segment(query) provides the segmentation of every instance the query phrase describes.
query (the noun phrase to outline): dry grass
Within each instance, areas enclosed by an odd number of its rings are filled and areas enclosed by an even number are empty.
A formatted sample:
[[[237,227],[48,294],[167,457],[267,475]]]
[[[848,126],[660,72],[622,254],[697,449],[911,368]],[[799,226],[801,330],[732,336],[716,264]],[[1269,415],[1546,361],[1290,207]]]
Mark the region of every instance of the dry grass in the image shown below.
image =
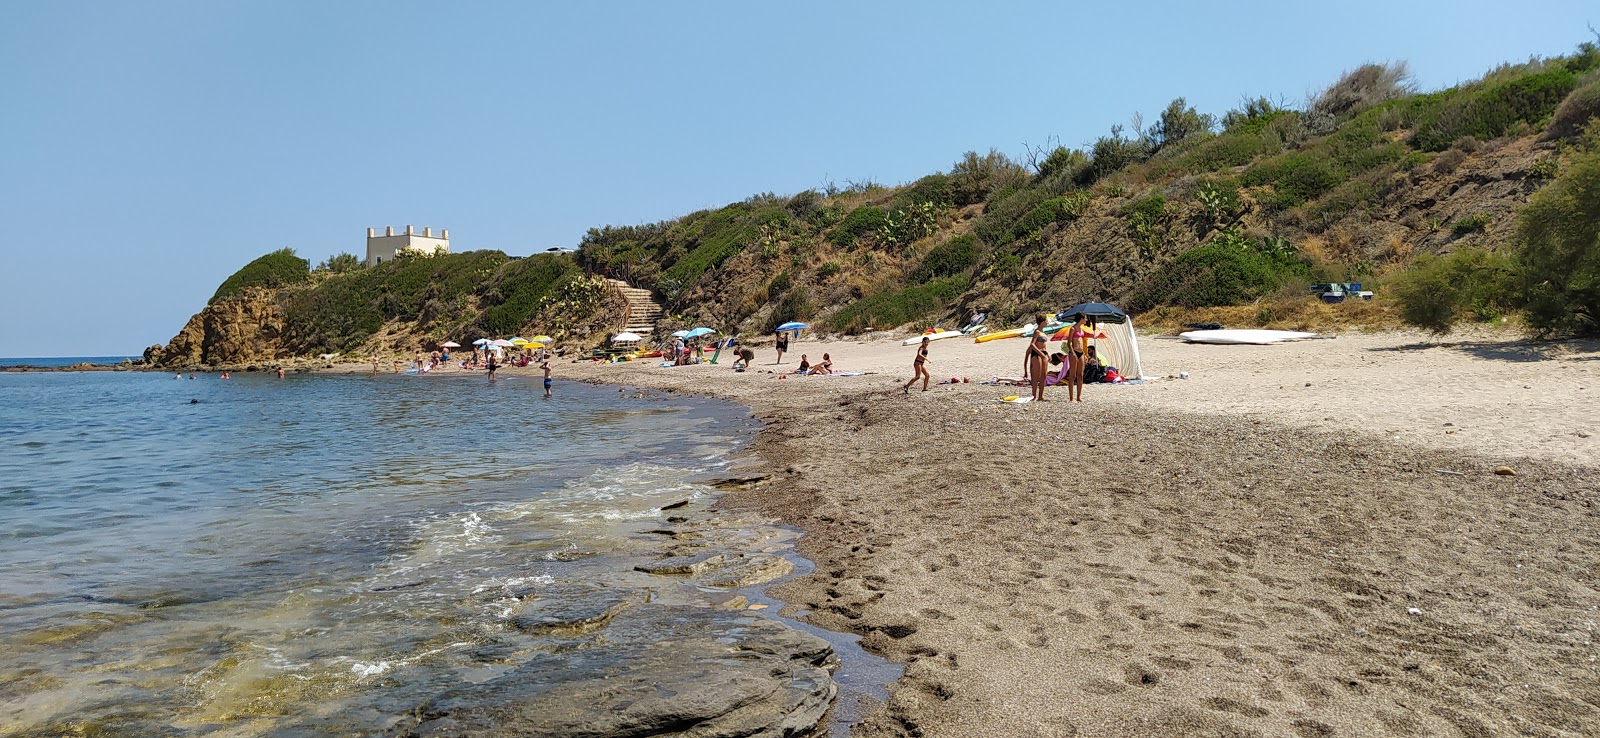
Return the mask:
[[[1138,316],[1140,330],[1147,332],[1175,333],[1190,329],[1183,327],[1190,323],[1219,323],[1229,328],[1260,328],[1317,332],[1344,331],[1394,330],[1403,328],[1396,304],[1380,295],[1369,301],[1359,300],[1333,304],[1325,303],[1310,294],[1300,296],[1282,296],[1246,305],[1211,308],[1193,308],[1163,307]]]

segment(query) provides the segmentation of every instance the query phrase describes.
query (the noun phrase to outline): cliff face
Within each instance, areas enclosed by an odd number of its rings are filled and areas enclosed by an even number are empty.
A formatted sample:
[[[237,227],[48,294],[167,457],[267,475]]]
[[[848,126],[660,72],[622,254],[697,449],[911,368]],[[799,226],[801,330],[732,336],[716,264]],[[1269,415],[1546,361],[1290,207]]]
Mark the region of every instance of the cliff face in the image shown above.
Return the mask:
[[[218,300],[193,316],[179,333],[165,346],[153,346],[145,350],[145,359],[152,366],[171,368],[205,365],[222,366],[246,365],[289,358],[293,356],[287,345],[284,315],[272,290],[252,288],[236,295]]]

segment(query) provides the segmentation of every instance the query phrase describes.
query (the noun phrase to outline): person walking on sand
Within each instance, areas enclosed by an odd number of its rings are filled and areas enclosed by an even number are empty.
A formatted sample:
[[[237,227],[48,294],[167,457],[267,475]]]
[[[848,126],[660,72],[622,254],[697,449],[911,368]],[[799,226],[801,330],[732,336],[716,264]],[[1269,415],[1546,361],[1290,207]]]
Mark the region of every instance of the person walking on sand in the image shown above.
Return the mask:
[[[913,364],[914,375],[902,388],[904,394],[909,394],[910,387],[915,384],[918,378],[922,378],[923,386],[922,391],[926,392],[931,378],[927,365],[930,341],[929,337],[925,335],[922,339]]]
[[[783,355],[788,350],[788,338],[785,332],[780,330],[775,332],[775,349],[777,354],[777,358],[773,364],[781,364]]]
[[[552,395],[552,370],[548,362],[547,360],[539,365],[543,373],[543,377],[544,397],[549,399]]]
[[[1046,315],[1037,312],[1034,317],[1035,328],[1029,342],[1027,356],[1028,377],[1032,390],[1031,398],[1035,401],[1045,401],[1044,392],[1046,385],[1046,366],[1048,358],[1047,346],[1049,335],[1045,330]]]

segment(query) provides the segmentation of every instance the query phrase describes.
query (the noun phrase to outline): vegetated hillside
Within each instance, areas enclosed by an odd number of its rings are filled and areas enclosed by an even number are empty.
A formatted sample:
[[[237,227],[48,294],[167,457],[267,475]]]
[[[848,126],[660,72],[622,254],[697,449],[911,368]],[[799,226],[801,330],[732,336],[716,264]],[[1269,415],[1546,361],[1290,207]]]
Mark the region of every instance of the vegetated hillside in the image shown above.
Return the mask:
[[[767,194],[664,222],[590,229],[575,257],[547,254],[517,260],[497,251],[405,257],[367,269],[346,253],[313,268],[287,250],[266,254],[232,275],[172,342],[145,352],[158,366],[239,365],[326,353],[408,355],[444,340],[548,332],[574,345],[597,343],[618,326],[624,308],[597,274],[651,289],[670,312],[662,330],[702,323],[727,331],[765,332],[790,319],[809,320],[819,329],[850,334],[959,319],[981,307],[1003,324],[1086,300],[1112,301],[1159,325],[1198,319],[1288,327],[1407,322],[1442,331],[1463,317],[1490,321],[1519,310],[1540,333],[1600,333],[1600,185],[1600,47],[1586,42],[1573,55],[1499,67],[1478,80],[1438,92],[1412,91],[1403,65],[1365,65],[1347,73],[1300,110],[1256,98],[1216,118],[1175,99],[1149,126],[1115,127],[1087,147],[1033,151],[1025,165],[997,152],[966,154],[949,169],[894,188],[864,183],[783,197]],[[1310,296],[1309,283],[1360,280],[1379,291],[1374,302],[1327,306]],[[1553,183],[1529,208],[1530,195]]]
[[[322,354],[405,356],[451,339],[463,344],[482,336],[504,337],[524,332],[585,339],[608,329],[607,317],[620,313],[603,281],[585,274],[567,255],[545,253],[517,260],[495,250],[424,256],[406,256],[366,269],[344,254],[315,269],[286,249],[255,260],[226,281],[205,309],[195,315],[169,344],[148,348],[145,359],[158,366],[245,365]]]
[[[1303,323],[1352,314],[1376,323],[1395,319],[1381,282],[1412,267],[1415,255],[1449,252],[1471,245],[1500,248],[1516,233],[1514,213],[1533,192],[1559,175],[1568,146],[1600,107],[1600,48],[1586,42],[1573,55],[1499,67],[1476,81],[1424,95],[1411,90],[1404,65],[1366,65],[1348,73],[1300,110],[1257,98],[1216,119],[1176,99],[1149,127],[1115,128],[1086,148],[1037,151],[1026,166],[998,153],[967,154],[950,169],[892,189],[869,184],[782,197],[769,194],[660,223],[591,229],[577,254],[583,267],[653,289],[679,323],[761,332],[794,318],[846,333],[958,319],[979,306],[1009,323],[1033,311],[1097,298],[1161,316],[1202,314],[1207,307],[1263,325]],[[1381,286],[1375,303],[1329,309],[1314,302],[1306,286],[1324,281],[1360,281]]]

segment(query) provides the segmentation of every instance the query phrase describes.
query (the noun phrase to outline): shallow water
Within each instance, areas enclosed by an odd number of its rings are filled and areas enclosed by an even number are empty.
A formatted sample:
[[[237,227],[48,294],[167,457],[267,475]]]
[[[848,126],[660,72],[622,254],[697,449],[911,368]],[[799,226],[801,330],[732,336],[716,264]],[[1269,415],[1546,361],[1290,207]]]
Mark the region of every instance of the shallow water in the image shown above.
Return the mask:
[[[618,393],[616,389],[559,382],[554,400],[521,378],[314,376],[176,379],[165,373],[0,374],[0,673],[0,732],[100,731],[115,735],[311,735],[371,732],[442,689],[492,678],[550,644],[505,626],[528,592],[581,582],[590,590],[645,587],[648,576],[631,570],[634,561],[654,554],[640,530],[658,522],[662,504],[712,495],[698,480],[720,469],[756,428],[742,408],[720,402]]]

